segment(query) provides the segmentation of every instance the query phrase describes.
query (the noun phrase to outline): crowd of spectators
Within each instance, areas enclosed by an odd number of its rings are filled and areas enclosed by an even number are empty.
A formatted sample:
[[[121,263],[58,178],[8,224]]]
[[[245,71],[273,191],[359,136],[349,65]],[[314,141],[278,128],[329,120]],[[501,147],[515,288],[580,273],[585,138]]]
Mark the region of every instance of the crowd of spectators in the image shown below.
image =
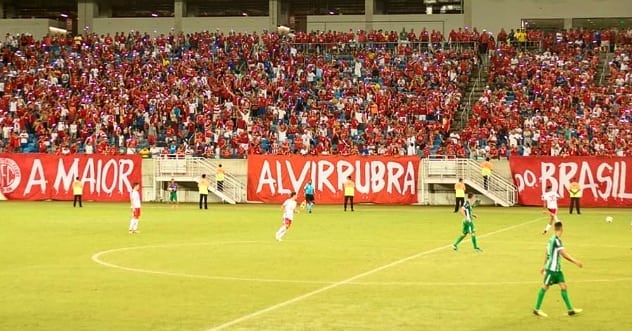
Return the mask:
[[[270,33],[202,32],[190,34],[152,35],[135,31],[110,35],[89,34],[80,36],[49,35],[38,41],[30,35],[8,36],[0,43],[0,150],[8,152],[77,153],[99,154],[146,153],[193,155],[210,157],[243,158],[250,154],[355,155],[419,155],[442,154],[462,157],[548,154],[560,145],[560,154],[601,153],[631,155],[629,146],[620,144],[621,132],[629,132],[630,84],[629,56],[632,34],[573,31],[561,33],[499,32],[496,38],[485,30],[463,28],[444,37],[438,31],[362,31],[297,33],[293,36]],[[471,119],[463,130],[457,133],[449,126],[459,110],[465,89],[481,62],[489,63],[489,86],[480,100],[473,105]],[[618,46],[610,66],[608,88],[595,84],[599,56],[605,40],[616,40]],[[547,51],[528,51],[519,44],[530,40]]]
[[[368,34],[366,43],[356,42],[343,51],[313,51],[319,47],[332,48],[330,41],[341,42],[341,35],[364,41],[365,32],[343,34],[329,33],[297,34],[293,40],[275,33],[253,34],[210,32],[153,36],[137,32],[98,36],[94,34],[74,37],[48,36],[40,41],[26,35],[15,38],[9,35],[2,46],[2,97],[0,103],[3,149],[8,152],[99,153],[134,153],[144,149],[158,148],[168,154],[193,154],[211,157],[245,157],[248,153],[303,154],[406,154],[414,142],[415,152],[438,147],[450,124],[477,59],[473,50],[432,49],[432,45],[416,48],[411,43],[393,45],[383,38],[388,35],[380,31]],[[327,43],[315,45],[321,38]]]
[[[613,156],[632,156],[632,144],[627,143],[632,137],[632,73],[629,67],[632,48],[632,31],[625,31],[620,34],[615,52],[607,55],[610,48],[610,42],[603,44],[602,33],[589,33],[572,30],[566,33],[544,34],[542,40],[554,41],[543,52],[519,50],[506,46],[490,55],[488,82],[481,97],[473,104],[471,120],[459,136],[475,156],[487,156],[494,158],[535,155],[564,156],[585,156],[590,155]],[[603,70],[596,70],[608,59]]]

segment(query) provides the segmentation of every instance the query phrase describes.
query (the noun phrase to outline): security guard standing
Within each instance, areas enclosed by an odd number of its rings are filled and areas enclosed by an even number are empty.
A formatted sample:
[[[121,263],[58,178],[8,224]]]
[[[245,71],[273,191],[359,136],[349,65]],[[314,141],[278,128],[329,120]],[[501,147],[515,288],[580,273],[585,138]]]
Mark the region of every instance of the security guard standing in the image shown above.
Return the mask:
[[[200,208],[201,210],[204,205],[204,209],[208,209],[207,201],[208,199],[208,190],[210,185],[209,182],[206,177],[206,174],[202,174],[200,179],[198,183],[199,197],[199,210]]]
[[[347,179],[344,184],[344,211],[348,210],[347,209],[348,201],[350,202],[351,211],[354,211],[354,200],[355,188],[355,184],[351,178],[351,176],[348,176]]]
[[[481,173],[483,177],[483,185],[485,190],[489,190],[489,177],[491,176],[493,167],[489,157],[487,157],[486,160],[481,163]]]
[[[461,207],[464,205],[465,199],[465,195],[466,187],[464,183],[463,182],[463,178],[459,178],[458,182],[454,184],[455,194],[455,204],[454,213],[455,213],[459,212]]]
[[[571,201],[569,209],[569,214],[573,214],[573,208],[575,207],[577,211],[578,216],[579,215],[581,214],[580,209],[580,200],[582,196],[582,190],[580,185],[577,181],[576,178],[573,178],[568,191],[571,199]]]
[[[80,177],[76,177],[72,184],[73,194],[73,207],[76,207],[77,201],[81,209],[82,205],[83,184],[79,178]]]
[[[225,171],[221,164],[219,164],[216,170],[216,179],[217,185],[216,183],[217,191],[219,192],[223,192],[224,185]]]

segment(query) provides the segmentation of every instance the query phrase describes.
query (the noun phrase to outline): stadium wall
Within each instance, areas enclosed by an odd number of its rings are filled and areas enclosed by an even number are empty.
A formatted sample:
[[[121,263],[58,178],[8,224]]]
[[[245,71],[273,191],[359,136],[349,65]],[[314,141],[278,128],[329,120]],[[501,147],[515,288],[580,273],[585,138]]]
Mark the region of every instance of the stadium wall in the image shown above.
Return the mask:
[[[143,167],[142,165],[143,176],[142,180],[143,186],[143,201],[158,201],[158,196],[168,197],[168,193],[165,188],[160,188],[164,191],[154,196],[155,173],[154,168],[155,162],[151,159],[143,159]],[[212,159],[211,162],[216,166],[221,164],[224,169],[238,180],[246,185],[247,181],[248,163],[246,159]],[[434,188],[433,192],[429,194],[429,198],[427,202],[432,205],[454,205],[454,193],[452,185],[442,185]],[[199,197],[197,189],[194,185],[180,185],[179,200],[182,202],[197,202]],[[511,172],[509,166],[509,162],[504,159],[499,161],[494,161],[494,172],[503,177],[511,181]],[[422,180],[422,167],[420,167],[418,178],[418,196],[421,196]],[[480,194],[481,204],[486,205],[494,205],[493,201]],[[209,202],[220,202],[222,201],[210,193],[209,198]],[[244,190],[244,202],[246,192]]]
[[[4,36],[8,33],[13,35],[27,33],[31,34],[37,38],[44,36],[49,33],[49,26],[58,26],[58,22],[54,20],[46,19],[0,19],[0,34],[4,41]]]
[[[497,33],[501,29],[520,28],[522,19],[545,19],[550,18],[565,19],[565,28],[571,28],[572,18],[628,17],[632,17],[632,2],[627,0],[504,0],[466,0],[466,16],[465,25],[476,27]]]
[[[403,28],[407,31],[414,29],[417,33],[424,27],[430,31],[434,29],[441,32],[445,35],[452,29],[457,29],[463,26],[464,19],[464,15],[453,14],[455,15],[373,15],[373,20],[369,22],[372,29],[378,30],[380,29],[400,32]],[[366,30],[368,25],[364,15],[319,15],[315,16],[307,16],[307,31],[326,31],[330,30],[343,31],[363,29]]]
[[[213,18],[189,17],[183,18],[182,23],[183,30],[185,33],[189,33],[208,30],[209,31],[218,29],[225,32],[233,30],[237,32],[246,33],[259,32],[270,27],[270,18],[265,16],[263,17],[211,17]]]
[[[186,17],[181,19],[182,29],[185,33],[190,33],[202,31],[215,31],[216,29],[226,32],[233,30],[237,32],[246,32],[261,31],[269,27],[269,17],[215,17],[211,18],[193,17]],[[176,30],[177,22],[173,17],[160,17],[156,18],[93,18],[93,30],[101,34],[109,33],[112,35],[118,32],[141,31],[156,34],[167,34]]]
[[[450,30],[469,25],[497,33],[501,27],[507,29],[521,27],[521,19],[545,19],[549,18],[564,19],[566,29],[572,27],[572,18],[632,17],[632,4],[627,0],[464,0],[464,14],[402,15],[382,15],[372,12],[365,15],[323,15],[307,17],[307,30],[334,30],[381,29],[401,31],[402,28],[418,30],[423,27],[442,31],[446,35]],[[285,22],[287,14],[274,0],[271,9],[275,11],[270,16],[254,17],[183,17],[182,2],[176,2],[174,17],[130,18],[112,18],[110,13],[103,7],[99,13],[99,6],[93,1],[79,1],[77,11],[79,15],[77,22],[79,32],[88,31],[100,34],[134,30],[146,32],[167,33],[175,30],[187,33],[198,31],[219,29],[223,31],[260,31],[272,28]],[[45,19],[0,19],[0,35],[20,33],[31,33],[38,38],[48,33],[48,26],[60,27],[61,21]]]
[[[158,17],[156,18],[94,18],[92,21],[92,31],[102,34],[110,33],[112,36],[117,32],[123,32],[127,33],[131,31],[137,31],[158,34],[167,34],[175,30],[175,20],[171,17]]]

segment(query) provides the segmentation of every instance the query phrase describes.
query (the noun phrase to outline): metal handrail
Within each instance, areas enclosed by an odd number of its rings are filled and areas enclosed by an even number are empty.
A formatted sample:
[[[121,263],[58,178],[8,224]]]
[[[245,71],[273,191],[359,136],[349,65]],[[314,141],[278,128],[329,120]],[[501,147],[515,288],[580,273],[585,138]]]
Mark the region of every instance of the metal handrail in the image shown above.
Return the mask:
[[[246,189],[244,184],[231,174],[229,173],[225,173],[223,183],[224,189],[222,193],[226,195],[233,200],[237,202],[241,202],[244,195]],[[218,167],[207,159],[205,158],[193,158],[194,162],[198,163],[200,170],[205,170],[211,173],[216,173]],[[216,188],[217,182],[215,176],[210,176],[209,180],[212,186]]]
[[[462,109],[461,113],[459,114],[461,125],[469,119],[470,113],[472,106],[472,99],[474,92],[478,87],[480,83],[481,77],[482,76],[483,64],[481,63],[478,70],[477,77],[472,87],[468,96],[467,102],[465,106],[465,109]]]
[[[510,203],[512,205],[516,204],[517,200],[517,187],[511,182],[495,173],[493,173],[489,176],[488,183],[488,187],[487,192]],[[482,186],[484,180],[481,171],[481,167],[479,163],[469,159],[458,159],[458,162],[464,162],[463,166],[458,168],[462,171],[462,178],[467,178],[478,183]]]
[[[203,174],[215,174],[218,167],[205,158],[169,155],[155,158],[154,178],[163,177],[167,176],[172,177],[182,176],[189,177],[193,180],[197,180]],[[245,195],[245,185],[235,177],[229,173],[225,173],[222,192],[217,192],[217,181],[215,176],[207,176],[212,191],[219,195],[223,195],[236,202],[242,202]],[[163,162],[184,161],[184,172],[164,171]],[[154,184],[154,189],[157,193],[159,188]]]
[[[609,53],[607,53],[606,52],[605,57],[602,70],[599,81],[599,86],[602,86],[606,71],[607,70],[609,69]]]
[[[455,183],[458,178],[462,178],[474,184],[480,188],[482,188],[481,192],[487,196],[502,200],[507,205],[511,206],[517,204],[517,188],[512,182],[494,173],[488,178],[488,186],[486,190],[484,188],[484,179],[481,173],[481,167],[476,161],[468,159],[456,158],[438,155],[432,155],[423,160],[425,176],[442,179],[453,180]],[[447,169],[445,173],[437,174],[431,174],[430,169],[430,162],[444,162]]]
[[[468,100],[467,105],[468,109],[471,109],[471,106],[473,94],[476,89],[479,85],[483,68],[483,64],[481,62],[481,65],[479,67],[478,74],[475,82],[472,88],[468,97]]]

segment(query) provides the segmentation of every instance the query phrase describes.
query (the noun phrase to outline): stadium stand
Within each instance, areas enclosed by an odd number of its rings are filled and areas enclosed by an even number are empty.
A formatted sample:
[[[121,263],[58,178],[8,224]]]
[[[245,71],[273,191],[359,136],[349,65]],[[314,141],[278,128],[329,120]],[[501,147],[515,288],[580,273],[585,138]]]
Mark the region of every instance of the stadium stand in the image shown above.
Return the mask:
[[[563,33],[546,33],[540,39],[545,47],[544,52],[518,51],[509,43],[503,50],[491,55],[488,76],[488,84],[480,97],[472,107],[473,115],[462,135],[468,140],[477,155],[486,155],[495,158],[523,155],[578,156],[595,155],[622,156],[632,155],[632,148],[626,143],[630,136],[630,112],[632,108],[632,101],[629,96],[630,88],[629,64],[630,34],[626,32],[620,36],[618,51],[614,53],[614,61],[610,62],[609,79],[607,85],[600,85],[602,72],[598,70],[607,50],[602,47],[602,33],[573,30]]]
[[[137,32],[69,37],[50,35],[38,40],[29,35],[7,36],[2,42],[2,73],[0,107],[1,149],[6,152],[83,153],[132,153],[242,158],[251,153],[320,155],[337,154],[427,155],[438,154],[466,157],[508,157],[512,155],[631,155],[632,146],[628,146],[631,78],[629,67],[632,33],[607,31],[501,32],[495,37],[487,32],[464,28],[450,32],[446,39],[437,31],[399,33],[379,31],[298,33],[292,38],[276,33],[201,32],[190,34],[153,35]],[[464,94],[479,68],[485,71],[488,82],[481,96],[470,107],[463,107]],[[607,50],[601,45],[606,40],[617,47],[606,73],[607,85],[598,84],[603,75],[598,69]],[[455,117],[465,114],[467,119],[464,127],[452,127]]]

